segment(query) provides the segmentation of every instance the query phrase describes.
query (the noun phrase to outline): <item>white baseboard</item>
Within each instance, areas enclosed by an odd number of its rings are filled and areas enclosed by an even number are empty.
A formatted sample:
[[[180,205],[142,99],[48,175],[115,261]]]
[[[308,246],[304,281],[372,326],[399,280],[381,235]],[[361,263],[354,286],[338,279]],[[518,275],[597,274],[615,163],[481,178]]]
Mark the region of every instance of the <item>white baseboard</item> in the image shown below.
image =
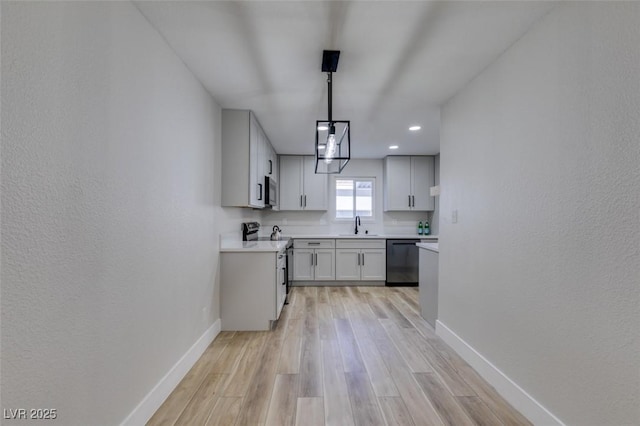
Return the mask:
[[[535,425],[564,426],[561,421],[506,375],[453,331],[440,321],[436,320],[436,334],[451,347],[485,379],[489,383],[495,388],[497,392],[530,421]]]
[[[145,425],[186,374],[193,366],[210,344],[221,331],[221,320],[217,319],[201,336],[143,399],[121,424],[121,426],[136,426]]]

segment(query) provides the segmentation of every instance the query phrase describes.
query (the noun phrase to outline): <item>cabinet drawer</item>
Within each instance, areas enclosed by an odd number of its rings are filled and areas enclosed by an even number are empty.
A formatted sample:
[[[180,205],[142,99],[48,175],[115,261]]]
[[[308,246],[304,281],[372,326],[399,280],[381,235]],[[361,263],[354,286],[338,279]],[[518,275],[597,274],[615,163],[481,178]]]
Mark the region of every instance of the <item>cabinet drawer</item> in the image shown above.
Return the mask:
[[[370,239],[340,239],[336,240],[336,248],[349,248],[370,249],[382,249],[386,248],[386,243],[384,239]]]
[[[312,249],[317,248],[335,248],[335,240],[331,239],[320,239],[316,240],[304,239],[294,239],[293,247],[297,249],[304,248],[308,248]]]

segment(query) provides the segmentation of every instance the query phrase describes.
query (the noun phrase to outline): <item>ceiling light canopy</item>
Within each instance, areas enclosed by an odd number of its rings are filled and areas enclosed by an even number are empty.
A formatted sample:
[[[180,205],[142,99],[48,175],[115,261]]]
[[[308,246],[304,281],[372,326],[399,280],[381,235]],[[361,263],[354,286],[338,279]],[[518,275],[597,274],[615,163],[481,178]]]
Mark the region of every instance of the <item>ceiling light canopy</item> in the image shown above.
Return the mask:
[[[408,129],[411,131],[417,131],[421,129],[421,126],[417,125],[413,125]]]
[[[332,113],[332,73],[336,71],[339,59],[340,51],[328,51],[323,51],[322,71],[327,73],[328,93],[328,120],[318,120],[316,123],[316,128],[315,153],[316,161],[315,174],[340,174],[350,159],[350,121],[340,120],[333,120]]]
[[[389,146],[390,151],[391,150],[395,150],[399,148],[399,146],[397,145],[393,145]]]

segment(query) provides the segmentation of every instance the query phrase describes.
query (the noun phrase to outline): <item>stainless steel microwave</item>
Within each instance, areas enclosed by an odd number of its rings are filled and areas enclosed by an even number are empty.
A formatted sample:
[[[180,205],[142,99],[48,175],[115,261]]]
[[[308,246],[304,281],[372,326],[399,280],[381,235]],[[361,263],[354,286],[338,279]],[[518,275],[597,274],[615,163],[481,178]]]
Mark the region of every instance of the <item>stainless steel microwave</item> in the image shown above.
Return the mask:
[[[273,179],[268,176],[265,176],[265,205],[274,206],[278,205],[277,187],[277,183]]]

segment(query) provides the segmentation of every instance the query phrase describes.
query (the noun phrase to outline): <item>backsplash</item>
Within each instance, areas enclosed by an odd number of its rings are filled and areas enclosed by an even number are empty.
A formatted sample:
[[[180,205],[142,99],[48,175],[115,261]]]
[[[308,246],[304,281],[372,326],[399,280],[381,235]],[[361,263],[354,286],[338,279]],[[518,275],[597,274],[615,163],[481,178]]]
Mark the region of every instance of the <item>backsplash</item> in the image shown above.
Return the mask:
[[[267,234],[275,224],[281,228],[283,235],[310,234],[329,234],[354,233],[354,220],[340,221],[331,220],[328,212],[264,211],[260,220],[262,227],[262,233]],[[416,234],[418,222],[427,220],[431,223],[433,212],[384,212],[382,220],[372,221],[361,220],[360,232],[364,234],[368,230],[371,234]]]

